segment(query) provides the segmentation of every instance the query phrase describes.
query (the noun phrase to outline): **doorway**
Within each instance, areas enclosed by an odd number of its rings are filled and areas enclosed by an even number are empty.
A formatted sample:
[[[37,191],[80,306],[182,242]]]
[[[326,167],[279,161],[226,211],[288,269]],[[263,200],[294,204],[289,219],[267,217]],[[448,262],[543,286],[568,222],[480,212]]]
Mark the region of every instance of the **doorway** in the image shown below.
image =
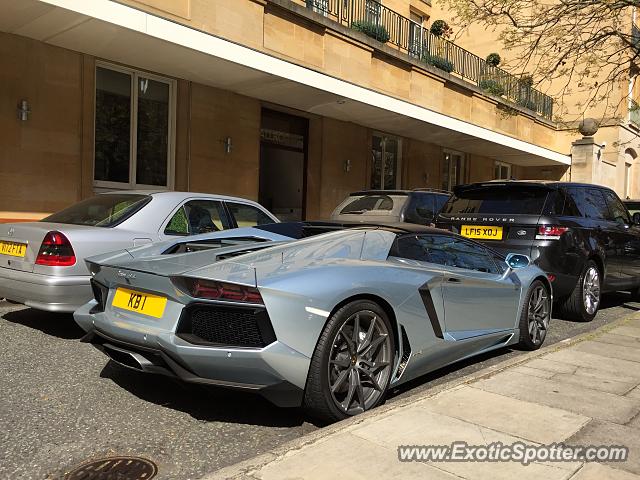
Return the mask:
[[[444,153],[442,165],[442,177],[441,188],[444,190],[451,191],[454,186],[466,183],[468,167],[466,158],[464,153],[449,150],[445,150]]]
[[[263,109],[261,120],[260,167],[259,180],[259,203],[277,216],[281,221],[298,221],[305,218],[307,136],[308,132],[308,119],[287,114],[275,110]]]
[[[400,184],[399,173],[401,170],[401,139],[395,137],[379,134],[372,134],[372,160],[370,188],[376,190],[386,190],[399,188]]]

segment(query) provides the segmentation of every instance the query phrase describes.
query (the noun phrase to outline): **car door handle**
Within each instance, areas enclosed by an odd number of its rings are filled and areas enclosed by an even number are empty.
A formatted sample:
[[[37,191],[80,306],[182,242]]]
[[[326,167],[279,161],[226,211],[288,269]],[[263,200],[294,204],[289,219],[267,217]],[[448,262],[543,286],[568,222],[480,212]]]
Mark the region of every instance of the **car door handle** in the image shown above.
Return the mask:
[[[449,282],[456,283],[460,283],[461,281],[461,279],[453,277],[450,277],[446,280]]]

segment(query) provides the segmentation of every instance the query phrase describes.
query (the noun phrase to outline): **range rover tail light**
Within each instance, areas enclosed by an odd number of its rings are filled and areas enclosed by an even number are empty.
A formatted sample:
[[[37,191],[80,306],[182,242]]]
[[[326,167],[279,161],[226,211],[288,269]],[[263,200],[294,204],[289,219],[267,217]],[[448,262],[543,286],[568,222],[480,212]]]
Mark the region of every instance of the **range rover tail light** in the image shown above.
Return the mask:
[[[545,240],[559,240],[561,236],[569,230],[568,227],[552,225],[540,225],[537,232],[536,239]]]

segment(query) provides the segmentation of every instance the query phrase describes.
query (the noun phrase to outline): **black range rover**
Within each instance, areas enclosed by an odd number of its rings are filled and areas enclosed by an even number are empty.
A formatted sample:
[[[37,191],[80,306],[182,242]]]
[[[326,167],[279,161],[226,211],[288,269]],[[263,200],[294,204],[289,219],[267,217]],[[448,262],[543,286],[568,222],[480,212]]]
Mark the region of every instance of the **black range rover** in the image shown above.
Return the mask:
[[[504,254],[511,252],[526,254],[546,272],[553,285],[556,305],[567,318],[586,321],[593,319],[599,307],[601,293],[619,290],[630,290],[636,297],[640,296],[640,226],[633,221],[626,207],[613,191],[601,186],[575,183],[543,181],[492,181],[454,187],[454,194],[444,206],[437,220],[437,226],[452,230],[464,236],[478,240]]]

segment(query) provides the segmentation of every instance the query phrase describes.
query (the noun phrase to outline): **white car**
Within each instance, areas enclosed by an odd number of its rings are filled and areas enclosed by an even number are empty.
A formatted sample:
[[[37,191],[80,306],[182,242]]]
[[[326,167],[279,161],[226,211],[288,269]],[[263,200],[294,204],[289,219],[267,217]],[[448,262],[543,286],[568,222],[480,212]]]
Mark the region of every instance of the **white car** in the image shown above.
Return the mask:
[[[93,298],[90,282],[90,274],[84,261],[87,257],[116,250],[120,250],[181,236],[278,222],[277,218],[256,202],[244,199],[218,195],[178,192],[125,191],[101,194],[73,205],[38,222],[18,223],[0,225],[0,297],[38,309],[61,312],[72,312]]]

